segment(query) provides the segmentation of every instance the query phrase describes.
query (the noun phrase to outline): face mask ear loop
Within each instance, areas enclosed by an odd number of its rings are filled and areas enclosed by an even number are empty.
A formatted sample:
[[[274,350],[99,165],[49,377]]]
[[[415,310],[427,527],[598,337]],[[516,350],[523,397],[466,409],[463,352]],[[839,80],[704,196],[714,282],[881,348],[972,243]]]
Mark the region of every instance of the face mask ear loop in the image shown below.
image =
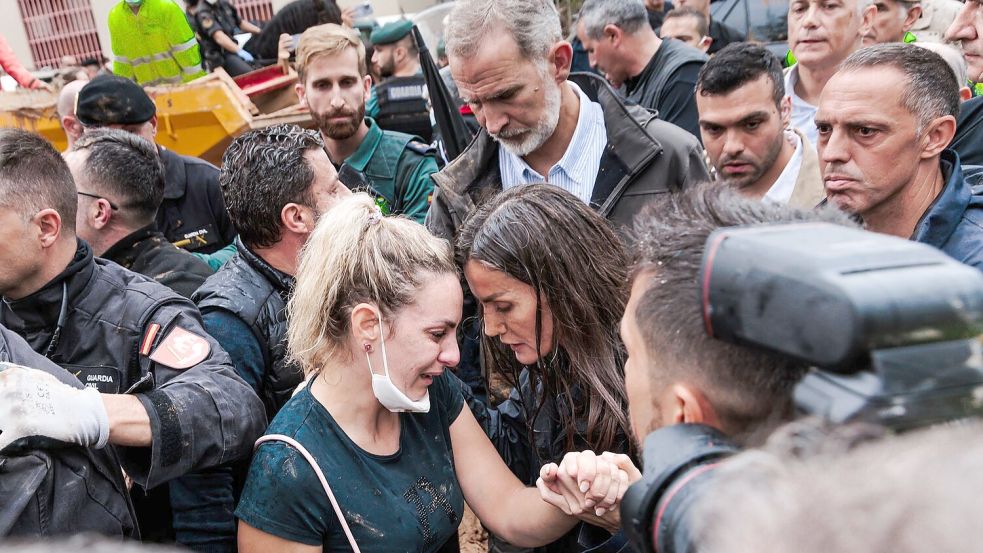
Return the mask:
[[[384,334],[385,330],[382,320],[381,313],[376,312],[380,325],[380,333],[381,349],[383,357],[384,375],[388,380],[389,378],[388,357],[386,351]],[[376,376],[372,364],[370,357],[370,353],[371,349],[368,344],[366,344],[365,353],[369,370],[371,376]]]
[[[382,351],[384,369],[386,378],[391,380],[390,377],[390,373],[388,365],[388,358],[386,350],[384,334],[385,334],[385,330],[381,316],[379,317],[380,323],[380,331],[381,353]]]

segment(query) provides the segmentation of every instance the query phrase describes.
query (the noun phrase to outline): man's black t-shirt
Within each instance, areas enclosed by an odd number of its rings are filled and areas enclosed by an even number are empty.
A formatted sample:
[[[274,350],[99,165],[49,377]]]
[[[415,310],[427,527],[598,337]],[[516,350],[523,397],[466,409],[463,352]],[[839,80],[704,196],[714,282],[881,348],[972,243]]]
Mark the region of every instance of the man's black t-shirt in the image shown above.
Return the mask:
[[[695,101],[695,88],[698,75],[707,57],[696,49],[674,39],[668,39],[663,41],[653,58],[640,74],[626,82],[627,98],[647,108],[657,110],[660,118],[676,125],[691,133],[699,139],[698,113]],[[665,85],[659,86],[660,78],[667,78]],[[685,61],[679,64],[680,58]],[[667,71],[671,72],[667,75],[663,75]]]

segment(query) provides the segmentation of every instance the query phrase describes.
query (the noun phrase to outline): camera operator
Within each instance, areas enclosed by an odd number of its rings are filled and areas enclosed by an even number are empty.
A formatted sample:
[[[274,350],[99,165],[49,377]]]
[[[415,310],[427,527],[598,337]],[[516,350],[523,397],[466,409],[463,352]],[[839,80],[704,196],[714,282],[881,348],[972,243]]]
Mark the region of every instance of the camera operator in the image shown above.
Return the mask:
[[[793,416],[793,388],[806,370],[806,364],[775,353],[720,341],[707,335],[699,302],[701,265],[708,236],[719,228],[743,225],[823,221],[852,226],[846,216],[828,207],[812,211],[797,210],[787,206],[747,200],[726,186],[702,184],[668,196],[651,205],[635,219],[635,266],[631,280],[631,292],[621,324],[621,335],[627,351],[625,378],[632,431],[639,442],[656,429],[677,424],[698,424],[714,430],[707,439],[727,438],[740,447],[758,444],[773,429]],[[593,452],[567,455],[561,465],[544,465],[538,485],[544,499],[561,508],[584,498],[578,492],[581,482],[591,480]],[[633,481],[641,477],[625,455],[603,454],[628,473]],[[607,526],[620,526],[620,513],[616,510],[602,514]],[[596,519],[582,518],[597,525]]]

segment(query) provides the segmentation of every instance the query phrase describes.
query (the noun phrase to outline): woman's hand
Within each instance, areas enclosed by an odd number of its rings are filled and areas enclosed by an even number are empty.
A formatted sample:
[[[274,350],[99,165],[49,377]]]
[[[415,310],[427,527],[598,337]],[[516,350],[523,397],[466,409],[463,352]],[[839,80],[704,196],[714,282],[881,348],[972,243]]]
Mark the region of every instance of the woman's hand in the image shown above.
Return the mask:
[[[559,465],[552,463],[542,467],[537,486],[543,499],[569,515],[614,532],[620,527],[620,517],[618,506],[628,486],[632,482],[641,477],[627,456],[607,453],[597,456],[591,450],[578,453],[568,453]],[[624,465],[628,470],[621,469],[619,463]]]

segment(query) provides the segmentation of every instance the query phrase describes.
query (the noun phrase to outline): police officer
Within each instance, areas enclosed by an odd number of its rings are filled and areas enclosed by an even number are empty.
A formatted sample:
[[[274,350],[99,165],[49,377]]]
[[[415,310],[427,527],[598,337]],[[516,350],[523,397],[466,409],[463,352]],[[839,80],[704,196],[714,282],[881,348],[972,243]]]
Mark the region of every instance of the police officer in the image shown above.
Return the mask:
[[[0,537],[34,537],[64,535],[82,530],[99,534],[137,538],[139,534],[135,515],[127,493],[118,457],[113,447],[96,449],[78,446],[48,448],[36,447],[27,439],[8,445],[0,454],[3,469],[0,473]],[[0,361],[32,368],[36,371],[20,372],[39,379],[55,380],[73,388],[81,388],[79,381],[63,369],[37,353],[18,335],[0,325]],[[0,421],[17,416],[12,410],[17,404],[0,401]],[[6,381],[13,374],[0,365],[0,382]]]
[[[207,264],[188,252],[175,247],[156,229],[155,216],[163,197],[164,185],[163,166],[153,144],[136,135],[118,129],[95,129],[85,133],[65,156],[78,189],[77,235],[90,244],[95,255],[159,282],[185,297],[189,297],[213,272]]]
[[[426,85],[419,60],[419,52],[412,34],[413,22],[408,20],[400,20],[385,25],[373,31],[369,37],[374,49],[371,61],[377,73],[381,78],[381,82],[375,86],[366,111],[383,129],[403,132],[421,137],[429,144],[432,139],[432,123],[426,96]]]
[[[234,37],[242,32],[258,35],[262,30],[249,21],[242,20],[236,8],[227,0],[189,0],[187,4],[194,28],[202,48],[202,54],[210,71],[221,66],[233,77],[249,72],[253,69],[255,60],[252,54],[238,45]]]
[[[218,169],[205,161],[189,156],[184,156],[157,146],[165,169],[165,183],[164,198],[156,217],[157,228],[176,246],[196,253],[211,254],[230,244],[235,236],[235,230],[224,206],[218,182]],[[82,125],[84,130],[101,127],[119,128],[138,135],[153,143],[157,132],[156,106],[143,89],[130,80],[108,75],[95,78],[80,90],[76,103],[76,118]]]
[[[40,436],[97,449],[109,443],[117,445],[123,470],[144,491],[188,473],[246,456],[266,424],[261,401],[235,372],[226,353],[203,329],[199,313],[192,303],[163,286],[105,260],[94,259],[90,245],[76,237],[77,192],[65,161],[42,136],[15,129],[2,129],[0,133],[0,247],[0,323],[25,338],[32,348],[75,375],[90,391],[85,391],[36,375],[34,369],[9,368],[0,383],[0,404],[17,416],[0,417],[0,449],[24,436]],[[169,538],[171,517],[145,516],[137,506],[143,537]],[[143,505],[156,509],[161,503],[150,501]]]
[[[300,79],[296,88],[302,102],[308,107],[324,141],[328,156],[336,166],[345,165],[364,175],[370,191],[385,214],[401,214],[422,223],[429,208],[433,186],[430,176],[437,168],[433,150],[411,135],[382,129],[371,117],[365,117],[365,103],[370,91],[371,80],[366,71],[364,47],[357,33],[350,28],[329,24],[309,28],[301,37],[297,51],[297,68]]]

